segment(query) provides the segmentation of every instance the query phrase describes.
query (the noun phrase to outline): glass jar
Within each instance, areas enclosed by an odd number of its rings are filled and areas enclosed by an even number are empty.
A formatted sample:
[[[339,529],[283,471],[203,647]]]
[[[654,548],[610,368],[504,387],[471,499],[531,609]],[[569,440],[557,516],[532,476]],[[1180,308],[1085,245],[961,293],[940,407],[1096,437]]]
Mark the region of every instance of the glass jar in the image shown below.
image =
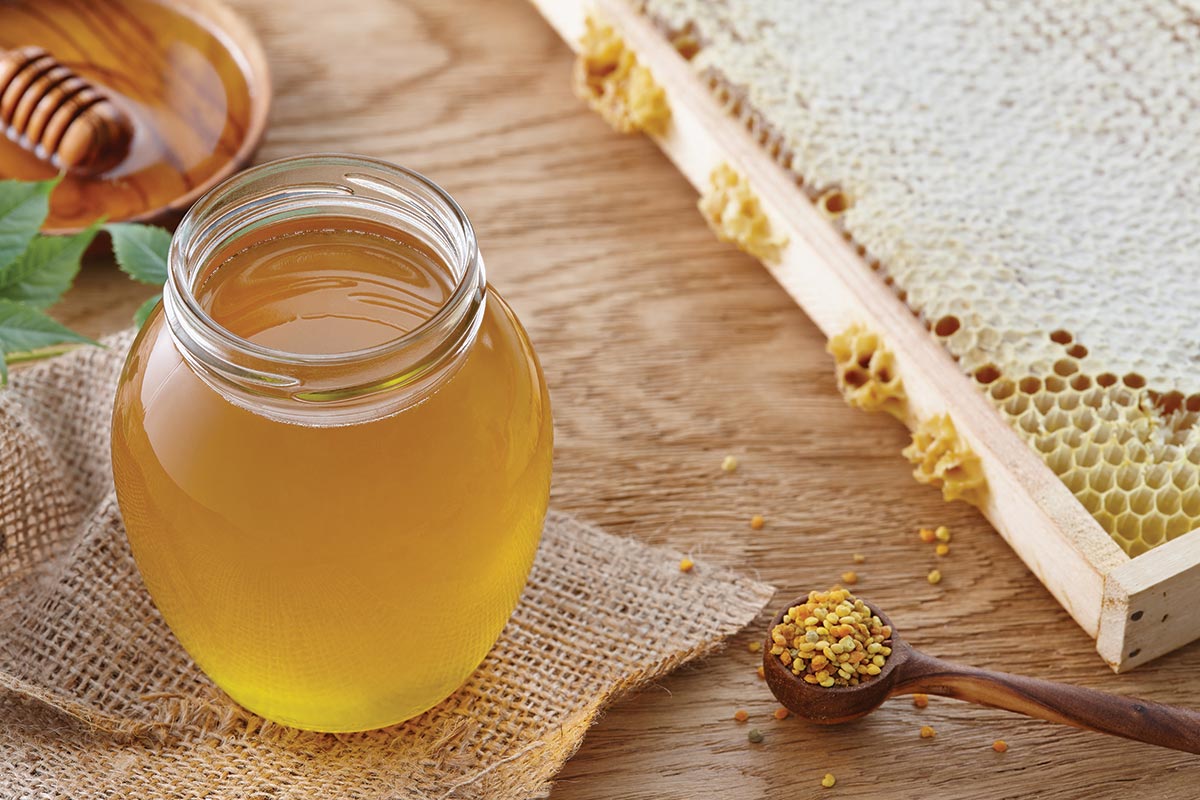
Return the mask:
[[[531,568],[547,506],[551,471],[552,427],[548,394],[535,354],[511,309],[487,283],[470,221],[451,197],[421,175],[382,162],[337,154],[281,160],[244,172],[216,188],[189,211],[172,240],[164,298],[133,343],[117,392],[113,421],[113,470],[130,544],[147,588],[169,626],[198,665],[237,702],[263,717],[296,727],[334,732],[373,729],[408,719],[450,695],[482,661],[511,615]]]

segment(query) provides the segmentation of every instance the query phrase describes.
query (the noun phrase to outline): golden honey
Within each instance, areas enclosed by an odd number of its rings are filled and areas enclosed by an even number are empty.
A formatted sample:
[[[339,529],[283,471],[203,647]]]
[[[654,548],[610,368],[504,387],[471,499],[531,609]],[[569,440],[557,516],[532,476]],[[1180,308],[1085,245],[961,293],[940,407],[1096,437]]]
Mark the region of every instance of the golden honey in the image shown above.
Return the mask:
[[[173,632],[202,669],[237,702],[267,718],[302,728],[341,732],[382,727],[417,715],[453,692],[485,657],[515,606],[534,558],[548,499],[552,433],[548,396],[535,355],[512,311],[479,275],[478,297],[460,290],[473,274],[454,270],[414,231],[343,213],[335,196],[325,208],[247,224],[248,233],[223,244],[189,274],[186,300],[171,288],[133,346],[118,393],[113,429],[113,467],[129,540],[147,587]],[[367,168],[344,157],[334,169],[362,171]],[[172,279],[185,255],[177,240]],[[387,174],[396,185],[409,176]],[[290,169],[311,169],[309,159]]]

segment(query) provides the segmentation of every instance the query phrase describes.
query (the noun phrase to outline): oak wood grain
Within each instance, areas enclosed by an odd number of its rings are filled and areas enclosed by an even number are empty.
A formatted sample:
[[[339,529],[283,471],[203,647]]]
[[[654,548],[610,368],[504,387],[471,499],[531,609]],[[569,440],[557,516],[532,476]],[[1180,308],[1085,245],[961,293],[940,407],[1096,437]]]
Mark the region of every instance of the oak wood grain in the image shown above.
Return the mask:
[[[973,508],[943,502],[938,491],[915,484],[899,451],[909,439],[900,422],[846,408],[837,391],[822,335],[756,261],[715,241],[695,208],[696,194],[649,140],[617,135],[573,97],[568,84],[572,55],[525,0],[363,0],[352,5],[288,0],[234,1],[263,39],[277,85],[273,119],[259,159],[319,150],[349,150],[390,159],[428,173],[456,196],[475,222],[491,278],[526,323],[548,374],[556,417],[555,505],[620,533],[689,550],[701,559],[739,567],[780,586],[779,603],[855,569],[861,591],[888,612],[912,645],[941,658],[1200,708],[1200,644],[1192,644],[1130,674],[1115,676],[1096,656],[1092,643]],[[553,800],[677,800],[705,798],[1050,798],[1194,798],[1197,758],[934,697],[924,711],[899,698],[848,728],[823,728],[770,717],[777,705],[754,671],[759,657],[745,648],[764,634],[768,613],[723,653],[625,699],[605,716],[561,775]],[[92,263],[57,313],[92,334],[120,327],[147,293],[103,262]],[[951,555],[939,560],[913,531],[941,523],[954,531]],[[742,461],[736,473],[721,472],[720,460],[730,452]],[[934,587],[924,578],[935,565],[946,577]],[[768,520],[760,532],[747,527],[754,512]],[[833,791],[818,784],[826,771],[839,778]],[[751,712],[747,726],[730,718],[737,707]],[[746,741],[751,726],[766,735],[759,746]],[[1005,755],[990,750],[997,737],[1010,743]],[[936,739],[918,738],[923,724],[936,727]]]

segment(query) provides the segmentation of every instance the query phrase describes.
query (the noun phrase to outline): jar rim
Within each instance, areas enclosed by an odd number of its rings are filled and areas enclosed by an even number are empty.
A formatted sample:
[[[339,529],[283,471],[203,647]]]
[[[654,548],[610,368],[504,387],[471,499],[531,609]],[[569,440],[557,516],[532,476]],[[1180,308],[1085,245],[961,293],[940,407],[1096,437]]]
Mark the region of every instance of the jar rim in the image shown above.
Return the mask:
[[[166,325],[182,357],[199,377],[234,403],[274,419],[324,425],[350,424],[393,413],[426,397],[458,370],[482,323],[487,297],[485,270],[471,223],[458,203],[436,183],[417,172],[378,159],[339,153],[321,153],[281,159],[244,171],[215,187],[188,211],[171,241],[162,306]],[[241,238],[274,223],[326,219],[333,216],[391,227],[426,248],[451,271],[456,283],[440,306],[411,330],[367,348],[333,353],[299,353],[258,344],[228,330],[207,311],[196,296],[220,255]]]
[[[207,334],[244,355],[274,363],[294,365],[345,365],[395,354],[434,334],[483,282],[483,268],[474,231],[469,219],[457,201],[439,185],[417,171],[379,159],[340,152],[323,152],[282,158],[253,167],[236,174],[209,191],[188,210],[177,228],[169,249],[167,290],[173,293],[192,323],[198,323]],[[277,174],[317,165],[336,165],[354,168],[363,168],[419,185],[439,200],[459,227],[467,246],[452,292],[435,312],[411,330],[379,344],[355,350],[329,353],[297,353],[258,344],[234,333],[215,320],[195,298],[190,265],[186,246],[206,213],[211,213],[233,193],[255,180]]]

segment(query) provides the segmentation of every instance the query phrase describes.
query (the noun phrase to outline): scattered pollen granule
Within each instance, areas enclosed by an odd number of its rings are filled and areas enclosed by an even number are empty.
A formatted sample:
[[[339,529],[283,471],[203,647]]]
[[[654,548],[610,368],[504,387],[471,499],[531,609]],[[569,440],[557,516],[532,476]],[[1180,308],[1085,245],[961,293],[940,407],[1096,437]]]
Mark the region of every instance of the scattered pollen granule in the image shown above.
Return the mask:
[[[824,687],[856,685],[880,674],[891,651],[891,627],[884,624],[863,602],[841,587],[836,587],[827,592],[811,592],[806,602],[788,609],[782,621],[771,630],[772,645],[770,652],[807,683]]]
[[[777,720],[783,720],[787,718],[790,714],[789,709],[782,707],[776,709],[773,713],[774,718]]]
[[[739,709],[734,712],[733,719],[737,722],[742,723],[746,722],[749,718],[748,712],[744,709]]]
[[[912,697],[912,703],[916,708],[923,709],[928,706],[928,695],[920,693],[915,693]]]
[[[936,737],[936,731],[930,726],[922,726],[920,729],[920,738],[925,739],[930,739]]]
[[[758,744],[763,742],[765,736],[757,729],[753,729],[748,732],[748,741],[751,743]]]
[[[858,576],[856,572],[852,571],[847,571],[841,575],[842,582],[848,585],[855,585],[858,581]]]
[[[859,553],[854,553],[852,559],[854,564],[862,564],[866,562],[866,556]]]
[[[731,454],[724,457],[721,465],[721,469],[726,472],[734,472],[738,467],[739,463],[737,458]]]
[[[1003,740],[997,740],[993,743],[992,748],[996,753],[1003,753],[1007,751],[1008,747],[1007,743]]]
[[[939,583],[942,579],[942,575],[940,570],[935,569],[927,574],[927,580],[931,585],[935,585]]]
[[[835,776],[831,773],[827,773],[821,780],[821,785],[826,788],[831,788],[835,786],[836,782]]]
[[[765,672],[763,664],[759,664],[756,668],[756,674],[759,679],[765,679]]]
[[[755,640],[748,643],[747,650],[752,653],[756,653],[761,652],[762,648],[762,642]]]
[[[679,571],[686,573],[691,572],[694,568],[695,565],[692,559],[685,557],[679,563]]]
[[[950,551],[950,548],[948,544],[941,543],[936,546],[935,550],[936,556],[943,557],[948,555]]]
[[[950,542],[952,537],[949,529],[945,526],[938,526],[934,533],[935,538],[940,542],[946,543]]]
[[[765,521],[764,517],[761,515],[754,515],[750,521],[750,528],[753,530],[760,530],[764,527]]]
[[[933,543],[936,539],[934,530],[927,528],[923,528],[919,530],[918,535],[922,542],[927,543]]]

